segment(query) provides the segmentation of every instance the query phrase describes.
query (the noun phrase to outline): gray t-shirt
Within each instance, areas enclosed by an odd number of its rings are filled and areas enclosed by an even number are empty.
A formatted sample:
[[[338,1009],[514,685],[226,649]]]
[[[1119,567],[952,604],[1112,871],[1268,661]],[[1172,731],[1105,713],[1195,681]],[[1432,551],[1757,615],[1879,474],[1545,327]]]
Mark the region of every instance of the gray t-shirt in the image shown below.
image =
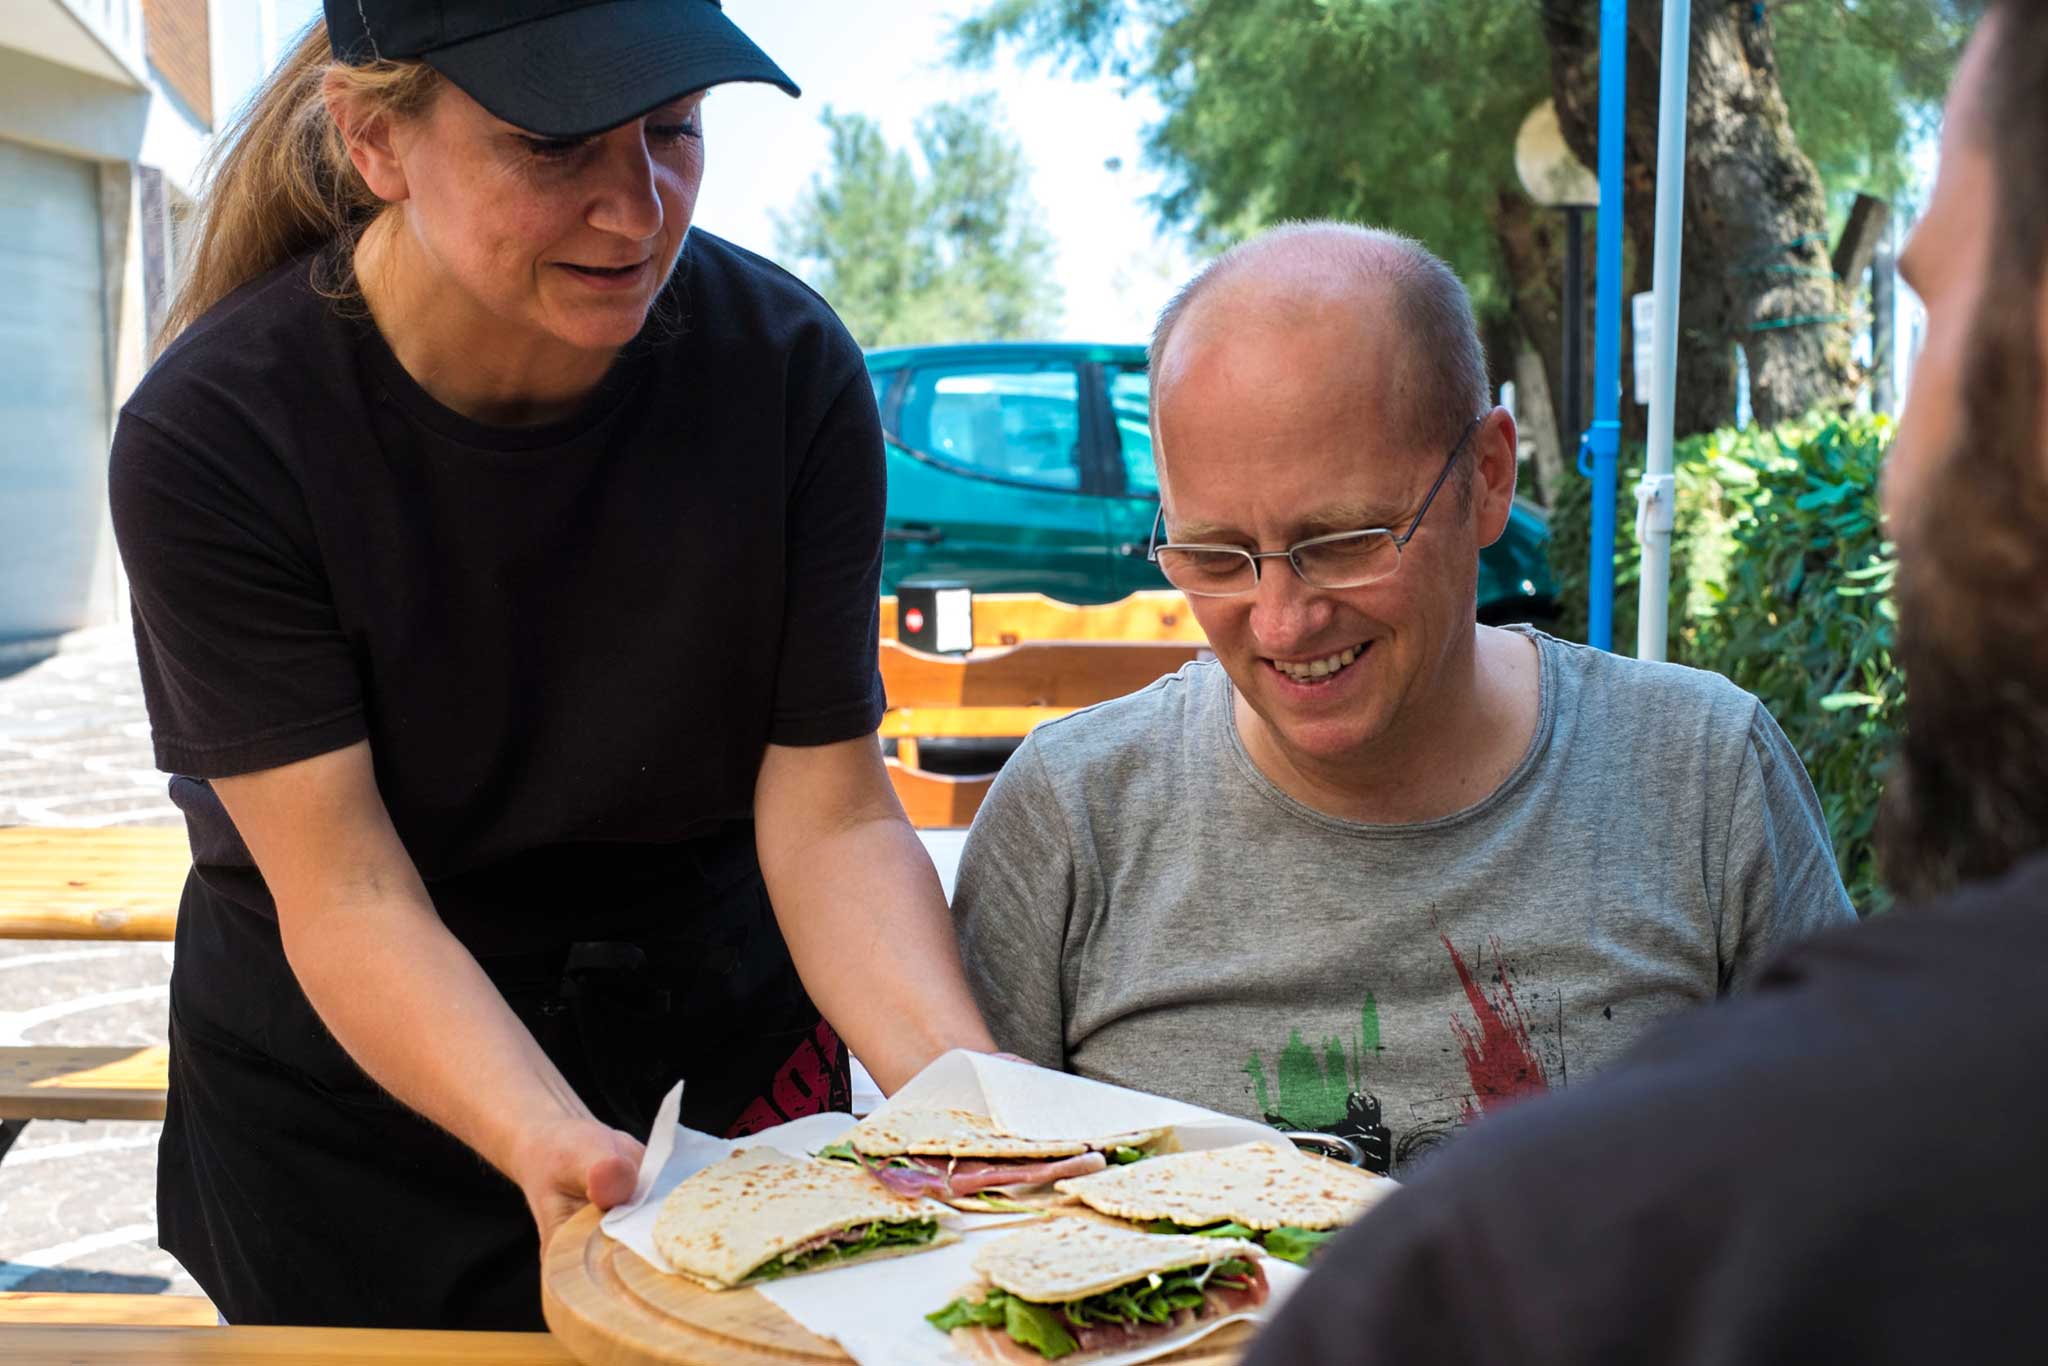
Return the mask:
[[[1472,1118],[1524,1095],[1566,1087],[1601,1069],[1660,1017],[1744,986],[1776,949],[1855,917],[1832,858],[1821,809],[1798,757],[1760,702],[1716,674],[1626,659],[1529,632],[1540,650],[1540,720],[1525,757],[1494,794],[1450,817],[1408,825],[1365,825],[1320,814],[1286,795],[1256,768],[1235,727],[1230,681],[1214,662],[1195,663],[1135,694],[1039,727],[1006,766],[977,817],[962,857],[954,912],[970,980],[999,1043],[1033,1061],[1296,1129],[1318,1129],[1357,1137],[1378,1170],[1406,1164]]]

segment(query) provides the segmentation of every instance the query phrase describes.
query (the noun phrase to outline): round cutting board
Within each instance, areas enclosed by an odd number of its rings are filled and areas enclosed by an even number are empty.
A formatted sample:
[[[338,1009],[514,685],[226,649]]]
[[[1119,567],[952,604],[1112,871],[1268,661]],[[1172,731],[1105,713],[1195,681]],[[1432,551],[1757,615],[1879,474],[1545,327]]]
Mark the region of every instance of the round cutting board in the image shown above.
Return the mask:
[[[543,1261],[542,1290],[545,1320],[556,1339],[586,1366],[843,1366],[851,1360],[832,1341],[813,1335],[754,1290],[711,1291],[681,1277],[661,1272],[601,1231],[598,1210],[588,1206],[555,1233]],[[1252,1335],[1251,1324],[1237,1323],[1226,1326],[1182,1352],[1156,1359],[1163,1366],[1234,1366]]]

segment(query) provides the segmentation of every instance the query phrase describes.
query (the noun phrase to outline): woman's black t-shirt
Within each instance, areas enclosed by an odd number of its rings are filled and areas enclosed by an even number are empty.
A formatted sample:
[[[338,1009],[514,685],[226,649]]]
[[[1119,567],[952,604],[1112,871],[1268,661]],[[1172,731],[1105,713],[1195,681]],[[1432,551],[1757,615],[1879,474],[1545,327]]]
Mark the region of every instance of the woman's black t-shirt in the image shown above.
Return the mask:
[[[178,339],[124,407],[113,445],[110,498],[130,582],[143,680],[160,767],[201,780],[267,769],[368,739],[383,800],[445,919],[473,943],[503,919],[549,922],[566,910],[658,899],[674,850],[745,825],[765,744],[818,745],[872,733],[884,708],[875,652],[884,464],[875,403],[859,350],[818,296],[766,260],[693,230],[662,302],[578,414],[540,427],[500,428],[472,422],[434,401],[400,366],[372,322],[313,287],[317,256],[297,259],[239,290]],[[197,851],[239,845],[211,793],[193,786],[184,796]]]

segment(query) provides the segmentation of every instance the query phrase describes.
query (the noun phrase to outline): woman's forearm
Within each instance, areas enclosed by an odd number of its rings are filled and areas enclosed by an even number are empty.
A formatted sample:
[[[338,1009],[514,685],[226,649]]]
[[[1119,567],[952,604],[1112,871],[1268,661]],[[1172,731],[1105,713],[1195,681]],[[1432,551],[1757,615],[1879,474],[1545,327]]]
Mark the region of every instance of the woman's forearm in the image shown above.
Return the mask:
[[[887,814],[841,826],[808,844],[805,856],[771,872],[764,858],[771,900],[796,965],[811,998],[886,1093],[894,1091],[937,1055],[957,1046],[992,1052],[996,1046],[968,989],[940,881],[914,829],[899,815]]]
[[[931,860],[896,799],[875,739],[867,738],[815,747],[768,746],[757,781],[755,809],[757,847],[770,898],[799,973],[814,1002],[886,1092],[893,1092],[938,1054],[957,1047],[993,1051],[995,1047],[966,982],[944,894]]]
[[[416,902],[402,890],[377,902],[279,908],[284,947],[301,987],[327,1027],[361,1068],[395,1097],[478,1152],[502,1173],[515,1175],[520,1135],[546,1118],[588,1118],[590,1113],[463,945],[445,928],[419,888]]]
[[[362,742],[267,771],[216,780],[215,788],[253,855],[276,904],[283,947],[295,978],[325,1025],[367,1075],[398,1099],[463,1142],[520,1186],[543,1240],[588,1199],[607,1206],[630,1195],[640,1144],[594,1119],[464,946],[445,927],[378,793],[368,744]]]

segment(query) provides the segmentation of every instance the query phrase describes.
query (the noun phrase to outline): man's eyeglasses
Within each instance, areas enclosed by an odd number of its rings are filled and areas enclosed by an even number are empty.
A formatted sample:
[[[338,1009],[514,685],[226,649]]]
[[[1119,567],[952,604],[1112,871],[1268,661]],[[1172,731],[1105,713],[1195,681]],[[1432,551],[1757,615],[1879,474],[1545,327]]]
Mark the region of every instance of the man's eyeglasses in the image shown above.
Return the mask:
[[[1414,535],[1468,440],[1487,415],[1475,417],[1455,444],[1407,530],[1399,534],[1385,527],[1330,534],[1306,539],[1279,551],[1255,552],[1227,544],[1159,543],[1164,507],[1156,517],[1148,555],[1174,587],[1191,596],[1224,597],[1253,592],[1260,579],[1260,560],[1285,558],[1302,581],[1315,588],[1332,590],[1362,587],[1392,575],[1398,569],[1402,550]]]

